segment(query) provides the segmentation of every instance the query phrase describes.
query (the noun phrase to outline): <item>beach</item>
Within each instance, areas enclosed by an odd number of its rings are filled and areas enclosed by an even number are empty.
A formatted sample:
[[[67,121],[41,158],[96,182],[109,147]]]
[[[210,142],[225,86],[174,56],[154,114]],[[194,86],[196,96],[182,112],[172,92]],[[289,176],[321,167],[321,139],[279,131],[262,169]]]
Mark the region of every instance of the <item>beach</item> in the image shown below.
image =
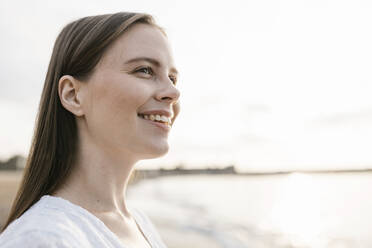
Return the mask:
[[[305,174],[301,173],[292,173],[287,175],[253,176],[229,175],[189,175],[171,176],[148,179],[144,179],[129,186],[127,194],[128,204],[145,212],[154,223],[163,239],[169,248],[198,247],[219,248],[273,248],[363,248],[372,247],[372,239],[370,235],[372,228],[372,201],[370,197],[372,185],[372,173]],[[0,172],[0,197],[1,216],[0,223],[3,223],[20,177],[20,173]]]
[[[237,175],[194,175],[165,177],[149,180],[144,180],[128,191],[128,195],[134,205],[146,212],[158,227],[165,240],[169,240],[169,246],[174,248],[172,241],[190,242],[196,247],[246,248],[248,247],[263,248],[365,248],[372,247],[372,239],[370,235],[372,228],[372,201],[370,197],[372,185],[372,172],[344,173],[293,173],[282,175],[243,176]],[[190,239],[185,238],[190,234]]]

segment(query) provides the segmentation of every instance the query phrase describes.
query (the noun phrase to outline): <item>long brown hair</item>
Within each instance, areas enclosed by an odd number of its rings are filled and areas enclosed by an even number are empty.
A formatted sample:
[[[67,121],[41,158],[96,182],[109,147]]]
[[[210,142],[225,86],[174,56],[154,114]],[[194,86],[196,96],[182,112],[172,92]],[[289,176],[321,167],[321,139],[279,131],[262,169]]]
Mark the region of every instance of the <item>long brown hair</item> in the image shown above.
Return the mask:
[[[131,26],[137,23],[144,23],[158,27],[150,15],[137,13],[119,12],[120,13],[84,17],[70,23],[64,27],[56,39],[48,69],[41,98],[32,141],[22,181],[15,198],[7,220],[1,231],[5,230],[10,223],[19,217],[45,194],[50,194],[60,187],[72,171],[77,149],[77,128],[74,115],[62,106],[58,94],[58,81],[64,75],[69,75],[81,79],[89,77],[94,68],[97,64],[107,48],[112,43]]]

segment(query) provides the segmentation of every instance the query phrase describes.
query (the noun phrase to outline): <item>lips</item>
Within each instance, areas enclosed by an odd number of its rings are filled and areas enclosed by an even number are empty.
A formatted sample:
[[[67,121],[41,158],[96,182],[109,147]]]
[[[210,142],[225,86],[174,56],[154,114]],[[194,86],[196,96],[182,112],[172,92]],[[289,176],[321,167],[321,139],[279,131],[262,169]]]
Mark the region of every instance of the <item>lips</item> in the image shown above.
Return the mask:
[[[165,116],[166,115],[150,115],[138,114],[138,116],[144,119],[149,120],[156,122],[164,123],[169,125],[171,124],[171,120],[170,118]]]
[[[164,116],[169,118],[173,118],[173,112],[171,111],[160,109],[156,109],[158,110],[152,110],[142,111],[138,113],[141,115],[152,115],[157,116],[155,115]]]
[[[138,114],[139,118],[140,118],[151,124],[156,126],[162,129],[162,130],[169,131],[171,127],[170,120],[168,117],[169,122],[164,122],[161,120],[157,120],[155,119],[157,118],[152,115],[151,114],[149,118],[148,115],[146,115]],[[159,119],[159,116],[158,117]],[[151,120],[152,119],[154,120]]]

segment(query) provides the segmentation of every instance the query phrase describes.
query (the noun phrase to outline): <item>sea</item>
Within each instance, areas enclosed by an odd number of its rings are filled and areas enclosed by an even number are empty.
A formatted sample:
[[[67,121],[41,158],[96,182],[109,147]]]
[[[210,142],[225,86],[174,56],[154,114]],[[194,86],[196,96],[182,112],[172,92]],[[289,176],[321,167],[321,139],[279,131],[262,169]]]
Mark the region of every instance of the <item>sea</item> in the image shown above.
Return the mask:
[[[348,173],[292,173],[288,174],[251,176],[243,175],[186,175],[162,177],[142,180],[128,189],[127,195],[132,205],[141,209],[160,227],[172,232],[160,231],[165,235],[170,233],[178,237],[203,237],[204,247],[241,248],[291,247],[296,248],[312,247],[317,248],[372,248],[372,172]]]

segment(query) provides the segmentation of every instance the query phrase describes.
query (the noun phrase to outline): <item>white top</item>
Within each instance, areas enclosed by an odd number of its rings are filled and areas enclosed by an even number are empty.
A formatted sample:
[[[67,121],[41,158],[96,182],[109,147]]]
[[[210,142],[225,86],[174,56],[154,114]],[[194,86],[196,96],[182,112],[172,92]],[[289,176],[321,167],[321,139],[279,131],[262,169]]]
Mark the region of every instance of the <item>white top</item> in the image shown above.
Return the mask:
[[[45,195],[21,216],[10,224],[0,236],[0,248],[16,248],[20,247],[25,248],[92,248],[134,248],[132,247],[125,247],[114,233],[98,218],[85,209],[62,198],[48,195]],[[137,224],[149,242],[152,248],[166,248],[154,226],[145,214],[135,209],[129,209]]]

